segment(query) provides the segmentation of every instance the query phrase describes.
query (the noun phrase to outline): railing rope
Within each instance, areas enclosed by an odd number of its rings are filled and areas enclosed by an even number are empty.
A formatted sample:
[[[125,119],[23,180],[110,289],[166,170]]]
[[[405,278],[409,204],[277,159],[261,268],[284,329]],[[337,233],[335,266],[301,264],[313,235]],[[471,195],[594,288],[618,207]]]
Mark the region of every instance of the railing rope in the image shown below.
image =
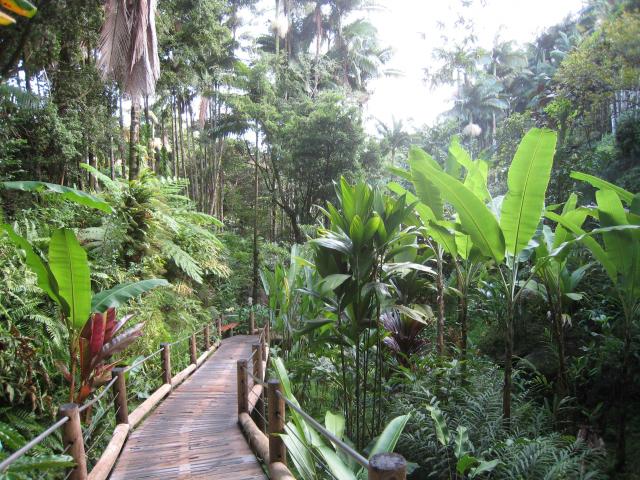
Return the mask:
[[[328,439],[345,453],[355,460],[359,464],[365,468],[369,469],[369,461],[355,450],[330,432],[312,417],[303,410],[296,404],[284,396],[280,390],[278,394],[282,401],[304,418],[304,420],[322,435]]]
[[[85,452],[85,446],[80,417],[80,413],[90,408],[106,395],[113,386],[113,405],[117,425],[110,443],[110,447],[117,435],[118,445],[111,448],[117,448],[116,457],[125,440],[129,430],[129,410],[126,380],[125,374],[143,364],[156,355],[161,354],[163,385],[153,395],[159,394],[161,390],[168,392],[167,383],[169,390],[172,381],[171,368],[171,345],[190,339],[190,358],[193,365],[188,366],[193,371],[198,367],[197,361],[203,362],[206,354],[210,354],[212,348],[210,324],[208,324],[202,329],[206,351],[201,359],[197,359],[197,335],[199,331],[170,343],[162,343],[160,349],[126,367],[117,367],[112,369],[112,379],[89,401],[80,406],[72,403],[62,405],[58,412],[58,420],[23,446],[8,456],[0,462],[0,474],[7,472],[10,466],[52,434],[63,427],[63,435],[64,452],[70,454],[77,466],[65,477],[74,480],[92,478],[105,478],[110,469],[110,465],[104,472],[97,473],[95,467],[89,475],[87,469],[87,454],[93,446]],[[145,415],[137,409],[132,413],[131,427],[135,426]],[[218,332],[221,338],[221,319],[217,318]],[[103,461],[102,456],[96,467]]]
[[[261,384],[264,377],[264,373],[263,352],[264,346],[262,342],[260,342],[253,345],[252,348],[255,353],[254,355],[253,372],[252,378],[254,378],[254,385],[259,385],[260,394],[255,400],[254,406],[256,425],[261,431],[265,431],[266,425],[264,419],[264,403],[263,399],[264,393],[264,388]],[[259,381],[255,381],[256,377]]]
[[[0,473],[5,473],[9,466],[33,448],[39,444],[45,439],[69,421],[69,417],[65,416],[57,421],[37,436],[35,437],[22,447],[14,452],[1,462],[0,463]]]
[[[271,478],[281,480],[294,478],[287,467],[287,451],[281,435],[285,433],[285,406],[289,407],[302,417],[306,423],[367,471],[368,479],[377,480],[406,480],[406,460],[401,455],[394,453],[382,453],[373,455],[369,460],[334,435],[307,413],[296,403],[285,397],[279,380],[271,379],[265,384],[263,380],[265,375],[263,363],[269,340],[269,322],[260,331],[258,343],[252,345],[252,354],[246,359],[238,361],[238,405],[239,421],[249,439],[249,443],[259,457],[268,462]],[[260,432],[264,418],[258,409],[260,398],[255,402],[256,420],[252,420],[247,414],[248,408],[248,377],[252,377],[255,390],[257,386],[266,387],[268,408],[267,426],[268,436],[268,460],[261,443],[260,437],[265,438]],[[253,360],[253,371],[247,371],[248,360]],[[334,476],[327,468],[328,475]]]

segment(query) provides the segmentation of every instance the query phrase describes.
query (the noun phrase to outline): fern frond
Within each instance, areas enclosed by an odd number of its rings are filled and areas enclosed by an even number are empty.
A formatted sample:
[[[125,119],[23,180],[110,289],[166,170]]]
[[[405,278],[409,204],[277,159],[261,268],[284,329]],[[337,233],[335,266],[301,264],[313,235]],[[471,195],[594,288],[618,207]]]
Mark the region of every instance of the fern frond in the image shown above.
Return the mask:
[[[202,283],[202,270],[194,258],[173,242],[169,240],[165,240],[160,244],[163,255],[174,262],[178,268],[184,272],[188,276],[198,283]]]

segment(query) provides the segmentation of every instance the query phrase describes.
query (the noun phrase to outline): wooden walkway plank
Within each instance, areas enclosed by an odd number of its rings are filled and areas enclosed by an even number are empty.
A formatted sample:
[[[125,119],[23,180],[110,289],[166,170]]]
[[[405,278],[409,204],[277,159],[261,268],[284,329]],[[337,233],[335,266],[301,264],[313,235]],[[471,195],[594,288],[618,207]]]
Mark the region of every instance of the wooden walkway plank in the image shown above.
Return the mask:
[[[110,476],[112,480],[156,479],[214,479],[234,480],[267,479],[266,474],[250,449],[237,423],[236,361],[251,356],[251,346],[259,340],[257,336],[240,335],[224,339],[216,352],[189,378],[172,392],[158,407],[130,436]]]

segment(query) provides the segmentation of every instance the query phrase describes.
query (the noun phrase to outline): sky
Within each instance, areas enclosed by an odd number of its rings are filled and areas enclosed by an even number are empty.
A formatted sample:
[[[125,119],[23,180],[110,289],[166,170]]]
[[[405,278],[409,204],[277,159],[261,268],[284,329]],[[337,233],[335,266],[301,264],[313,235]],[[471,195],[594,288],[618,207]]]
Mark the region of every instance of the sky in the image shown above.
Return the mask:
[[[544,29],[560,22],[569,15],[577,13],[583,6],[583,0],[480,0],[464,10],[460,6],[460,0],[378,0],[381,9],[360,15],[370,20],[376,27],[382,44],[393,47],[394,55],[386,67],[403,71],[402,77],[388,77],[375,80],[370,87],[373,92],[365,110],[367,129],[375,131],[375,118],[390,124],[392,118],[408,120],[408,124],[417,127],[424,124],[433,125],[439,114],[452,108],[451,97],[454,90],[450,87],[443,87],[433,90],[424,81],[424,68],[433,63],[432,58],[433,49],[442,45],[442,30],[438,28],[438,21],[449,27],[446,33],[455,35],[456,28],[451,26],[460,11],[464,12],[466,17],[473,19],[480,47],[490,48],[497,33],[501,40],[516,40],[520,45],[532,40]]]

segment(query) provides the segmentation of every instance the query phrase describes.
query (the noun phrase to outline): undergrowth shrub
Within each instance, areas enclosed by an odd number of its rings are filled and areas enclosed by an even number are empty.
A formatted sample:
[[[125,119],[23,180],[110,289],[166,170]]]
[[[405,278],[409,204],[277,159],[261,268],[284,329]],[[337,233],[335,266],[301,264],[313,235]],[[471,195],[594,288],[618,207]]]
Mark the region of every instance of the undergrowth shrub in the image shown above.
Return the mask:
[[[411,420],[407,425],[396,450],[418,466],[411,479],[440,479],[463,478],[456,473],[457,459],[454,442],[445,446],[439,441],[436,423],[431,413],[433,407],[440,410],[449,432],[455,432],[461,427],[465,427],[476,458],[499,461],[491,472],[483,474],[477,478],[516,479],[592,479],[607,478],[603,473],[604,450],[591,447],[573,435],[563,435],[553,430],[553,415],[549,409],[531,399],[531,390],[536,387],[521,379],[516,371],[514,379],[518,389],[513,398],[511,429],[506,428],[502,415],[502,373],[496,365],[487,360],[477,359],[465,365],[455,360],[449,361],[426,356],[414,373],[406,373],[396,378],[388,411],[389,418],[402,413],[411,412]]]

